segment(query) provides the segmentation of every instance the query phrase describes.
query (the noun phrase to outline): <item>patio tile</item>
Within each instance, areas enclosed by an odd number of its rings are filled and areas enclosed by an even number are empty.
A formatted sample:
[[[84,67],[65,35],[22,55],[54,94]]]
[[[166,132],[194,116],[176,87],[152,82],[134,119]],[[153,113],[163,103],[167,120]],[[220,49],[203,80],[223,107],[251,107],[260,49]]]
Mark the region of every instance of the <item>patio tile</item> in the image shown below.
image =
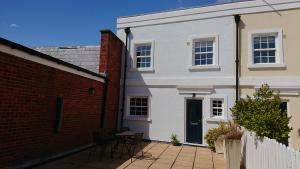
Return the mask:
[[[91,150],[87,150],[71,156],[34,168],[35,169],[149,169],[194,169],[226,169],[226,164],[223,155],[212,153],[209,149],[201,147],[187,146],[186,145],[180,146],[174,146],[164,143],[153,142],[149,143],[144,143],[143,153],[144,151],[144,155],[143,159],[140,152],[131,161],[129,157],[125,155],[120,159],[118,153],[114,155],[114,159],[111,159],[108,152],[105,156],[100,154],[100,149],[94,154],[89,158],[89,155]]]

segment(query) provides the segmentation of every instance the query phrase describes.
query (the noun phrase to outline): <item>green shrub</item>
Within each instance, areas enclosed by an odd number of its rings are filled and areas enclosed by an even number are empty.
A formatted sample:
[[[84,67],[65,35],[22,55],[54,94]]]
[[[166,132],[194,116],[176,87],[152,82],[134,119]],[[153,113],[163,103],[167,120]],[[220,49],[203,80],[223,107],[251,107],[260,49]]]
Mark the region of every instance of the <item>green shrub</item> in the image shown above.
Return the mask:
[[[264,136],[272,139],[276,139],[277,141],[282,143],[286,143],[289,137],[289,133],[293,129],[288,126],[290,118],[291,117],[287,117],[287,112],[282,111],[280,108],[281,100],[278,94],[271,90],[267,84],[265,84],[259,89],[257,93],[255,93],[253,98],[247,96],[247,98],[239,100],[232,109],[231,109],[234,121],[240,125],[251,131],[253,131],[259,136]]]
[[[205,138],[206,142],[211,149],[215,149],[214,142],[215,141],[220,137],[218,136],[221,136],[227,134],[229,131],[230,133],[230,127],[224,123],[220,123],[218,127],[217,128],[213,128],[209,129],[206,135],[205,134]]]
[[[171,138],[171,141],[172,145],[177,146],[181,145],[180,144],[179,140],[177,139],[177,135],[176,134],[172,134],[170,140]]]

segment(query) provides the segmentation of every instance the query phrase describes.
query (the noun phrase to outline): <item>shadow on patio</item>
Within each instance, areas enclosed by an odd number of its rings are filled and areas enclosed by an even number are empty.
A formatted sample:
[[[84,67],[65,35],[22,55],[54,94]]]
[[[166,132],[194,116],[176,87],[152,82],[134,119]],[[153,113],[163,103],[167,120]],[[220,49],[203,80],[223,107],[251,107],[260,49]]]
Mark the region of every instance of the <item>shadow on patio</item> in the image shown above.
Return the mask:
[[[90,149],[73,155],[41,166],[36,167],[33,169],[126,169],[168,169],[172,168],[173,169],[225,169],[226,165],[224,160],[223,155],[219,155],[212,152],[206,148],[190,146],[180,146],[176,147],[169,144],[164,143],[152,142],[145,142],[143,150],[144,152],[144,157],[142,158],[139,152],[132,160],[132,162],[127,154],[123,154],[121,159],[119,154],[114,154],[114,158],[110,158],[109,152],[105,156],[101,156],[100,150],[89,158]]]

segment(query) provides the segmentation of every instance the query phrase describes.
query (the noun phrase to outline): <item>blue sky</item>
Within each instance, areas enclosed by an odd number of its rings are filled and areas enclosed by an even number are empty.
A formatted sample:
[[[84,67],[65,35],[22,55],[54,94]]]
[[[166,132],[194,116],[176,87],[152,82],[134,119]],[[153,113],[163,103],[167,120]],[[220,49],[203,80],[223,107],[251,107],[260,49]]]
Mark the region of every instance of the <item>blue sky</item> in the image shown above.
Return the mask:
[[[104,29],[110,29],[115,32],[116,19],[118,16],[122,16],[145,13],[166,10],[175,9],[185,7],[199,6],[218,2],[226,2],[231,0],[46,0],[5,0],[1,2],[0,11],[0,37],[2,37],[29,47],[38,46],[51,46],[74,45],[98,45],[100,37],[99,30]]]

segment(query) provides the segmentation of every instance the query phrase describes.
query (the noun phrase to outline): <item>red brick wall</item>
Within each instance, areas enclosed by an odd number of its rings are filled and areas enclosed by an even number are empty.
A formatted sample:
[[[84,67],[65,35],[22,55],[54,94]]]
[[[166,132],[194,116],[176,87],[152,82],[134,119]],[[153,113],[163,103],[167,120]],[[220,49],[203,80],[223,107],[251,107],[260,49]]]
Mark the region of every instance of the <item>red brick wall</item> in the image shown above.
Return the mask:
[[[91,143],[91,132],[100,128],[100,114],[102,110],[104,87],[103,83],[33,62],[0,52],[0,168],[12,165],[18,165],[29,160],[45,157]],[[101,65],[100,71],[108,73],[109,80],[107,96],[107,103],[104,122],[106,128],[116,128],[119,94],[120,70],[122,49],[123,45],[110,31],[102,32]],[[63,97],[64,102],[62,126],[59,133],[54,133],[54,128],[56,108],[56,98],[59,96]],[[91,87],[95,88],[95,95],[90,95],[88,91]]]
[[[50,154],[57,153],[82,145],[87,144],[91,142],[91,132],[99,127],[99,121],[101,108],[103,89],[103,83],[59,70],[19,58],[2,53],[0,53],[0,135],[0,166],[16,164],[31,159],[39,157],[44,157]],[[56,98],[61,95],[64,99],[64,104],[62,126],[59,133],[54,133],[54,124],[56,108]],[[95,89],[95,95],[89,95],[88,89],[93,86]]]
[[[103,73],[106,72],[109,80],[108,84],[108,88],[107,103],[106,105],[104,126],[107,128],[116,128],[117,126],[117,120],[119,108],[120,81],[121,74],[122,60],[122,53],[124,45],[122,41],[115,35],[110,31],[101,31],[102,34],[101,39],[101,48],[100,63],[100,67],[99,71]]]

